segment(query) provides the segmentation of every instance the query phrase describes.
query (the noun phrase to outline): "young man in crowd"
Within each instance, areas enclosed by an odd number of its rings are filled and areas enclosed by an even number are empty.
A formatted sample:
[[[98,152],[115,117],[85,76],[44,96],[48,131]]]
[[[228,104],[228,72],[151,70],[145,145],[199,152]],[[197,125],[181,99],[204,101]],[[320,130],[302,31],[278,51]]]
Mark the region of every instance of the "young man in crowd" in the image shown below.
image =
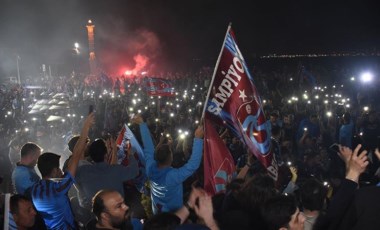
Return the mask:
[[[297,136],[297,141],[299,141],[304,134],[305,129],[306,129],[311,138],[318,138],[320,135],[320,129],[318,116],[316,114],[312,114],[307,118],[303,119],[300,123],[298,127]]]
[[[304,229],[307,230],[312,230],[314,225],[324,206],[327,194],[327,188],[320,182],[314,178],[310,178],[303,183],[301,188],[300,195],[302,205],[303,209],[302,214],[305,218]]]
[[[27,197],[23,195],[17,194],[13,195],[10,199],[10,213],[11,213],[13,217],[13,221],[10,221],[9,229],[14,229],[23,230],[30,229],[34,226],[35,222],[36,215],[37,213],[33,206],[32,201]]]
[[[182,207],[183,203],[183,188],[182,183],[198,169],[202,158],[203,142],[203,127],[198,127],[195,132],[195,136],[193,144],[192,153],[187,163],[183,166],[176,169],[171,166],[173,158],[173,155],[169,146],[167,145],[161,145],[155,152],[153,142],[148,128],[140,115],[136,115],[133,119],[134,124],[139,124],[143,143],[146,162],[147,175],[150,181],[151,190],[152,206],[153,213],[156,214],[160,212],[166,212],[175,211]]]
[[[79,200],[77,195],[78,191],[76,187],[75,188],[76,184],[74,184],[71,188],[68,193],[72,207],[73,212],[76,220],[80,226],[85,224],[93,217],[90,211],[86,209],[83,209],[79,204]],[[87,145],[87,146],[83,155],[83,159],[80,159],[78,164],[78,168],[83,165],[87,165],[92,164],[90,158],[89,160],[88,151],[88,147],[90,140],[88,137],[86,141]],[[68,144],[68,148],[72,155],[74,148],[80,137],[80,135],[75,135],[69,140]],[[62,169],[64,172],[67,170],[68,164],[72,158],[71,154],[70,157],[65,161],[63,166]]]
[[[262,211],[262,215],[267,225],[267,230],[304,230],[305,217],[301,214],[294,197],[290,195],[278,195],[267,202],[264,207]]]
[[[89,154],[94,163],[95,164],[83,165],[78,168],[77,174],[75,178],[76,180],[76,186],[79,192],[79,202],[80,206],[88,210],[91,210],[91,199],[99,190],[106,189],[113,189],[124,195],[123,182],[133,179],[138,175],[138,164],[134,156],[128,155],[129,162],[128,166],[112,164],[107,163],[107,147],[105,141],[102,139],[96,139],[89,147]],[[116,150],[113,154],[116,155]],[[114,147],[116,149],[116,143]]]
[[[339,144],[343,146],[345,146],[352,149],[353,147],[357,147],[356,146],[352,146],[352,142],[354,129],[354,124],[351,118],[351,116],[349,112],[345,112],[347,113],[344,113],[342,119],[342,123],[343,123],[339,130]]]
[[[76,144],[79,139],[80,136],[79,135],[75,135],[69,140],[68,144],[68,148],[71,153],[73,153],[74,148]],[[88,149],[86,149],[84,154],[84,158],[79,161],[78,166],[79,167],[82,165],[91,164],[91,163],[88,158]],[[72,157],[72,155],[70,155],[68,159],[64,162],[64,164],[62,168],[63,171],[66,171],[68,164]],[[86,143],[89,144],[90,140],[88,137]]]
[[[14,170],[12,174],[12,181],[16,191],[18,194],[30,196],[30,190],[32,186],[40,180],[40,178],[37,174],[34,168],[36,165],[38,157],[41,155],[42,149],[37,144],[29,142],[23,145],[21,149],[21,159]]]
[[[79,139],[74,149],[72,158],[68,164],[67,170],[62,179],[62,172],[59,166],[59,162],[60,156],[53,153],[43,153],[38,159],[37,166],[42,175],[42,179],[32,187],[32,191],[31,191],[33,202],[37,210],[42,216],[48,229],[76,229],[69,199],[67,193],[71,186],[73,185],[79,160],[82,159],[86,146],[86,142],[89,130],[94,123],[94,114],[90,114],[86,119]]]

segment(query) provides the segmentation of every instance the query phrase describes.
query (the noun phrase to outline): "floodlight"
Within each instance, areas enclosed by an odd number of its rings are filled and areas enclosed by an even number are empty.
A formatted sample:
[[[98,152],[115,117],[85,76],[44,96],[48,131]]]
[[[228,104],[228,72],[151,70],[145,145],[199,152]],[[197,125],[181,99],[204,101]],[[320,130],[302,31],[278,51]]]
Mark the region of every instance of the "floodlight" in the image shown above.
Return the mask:
[[[361,78],[360,78],[363,83],[367,83],[372,81],[373,79],[373,74],[369,72],[365,72],[361,74]]]

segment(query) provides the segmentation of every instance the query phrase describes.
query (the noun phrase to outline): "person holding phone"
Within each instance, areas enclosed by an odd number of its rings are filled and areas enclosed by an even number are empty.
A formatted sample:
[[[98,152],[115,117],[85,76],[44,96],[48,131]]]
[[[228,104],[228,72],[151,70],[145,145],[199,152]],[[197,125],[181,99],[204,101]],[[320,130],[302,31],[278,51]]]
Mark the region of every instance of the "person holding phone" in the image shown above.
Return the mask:
[[[79,139],[75,145],[73,152],[72,158],[69,162],[66,170],[63,174],[61,169],[59,167],[59,163],[60,155],[49,152],[44,153],[38,157],[37,166],[41,174],[42,178],[38,183],[34,184],[31,191],[33,203],[37,210],[42,216],[48,229],[76,229],[73,212],[71,208],[70,200],[67,193],[75,181],[74,179],[78,171],[77,169],[79,162],[83,157],[84,152],[87,146],[86,143],[88,134],[91,127],[95,122],[93,114],[90,114],[85,120]]]
[[[354,127],[353,122],[351,118],[351,116],[349,112],[347,112],[343,114],[342,121],[343,123],[339,131],[339,144],[351,148],[355,147],[357,146],[352,146],[353,130]]]
[[[297,141],[301,141],[300,140],[306,131],[310,136],[312,138],[318,138],[320,135],[320,129],[318,117],[316,114],[312,114],[307,118],[303,119],[300,123],[297,133]]]
[[[89,114],[93,113],[94,111],[94,106],[93,105],[89,105]]]
[[[380,136],[380,122],[375,111],[371,110],[373,111],[369,111],[368,116],[363,122],[360,128],[361,137],[363,144],[363,148],[367,150],[368,152],[373,153],[376,148],[378,144],[378,136]],[[378,167],[379,169],[380,165],[380,162],[376,157],[372,157],[372,162],[369,167],[369,170],[371,174],[375,173]]]

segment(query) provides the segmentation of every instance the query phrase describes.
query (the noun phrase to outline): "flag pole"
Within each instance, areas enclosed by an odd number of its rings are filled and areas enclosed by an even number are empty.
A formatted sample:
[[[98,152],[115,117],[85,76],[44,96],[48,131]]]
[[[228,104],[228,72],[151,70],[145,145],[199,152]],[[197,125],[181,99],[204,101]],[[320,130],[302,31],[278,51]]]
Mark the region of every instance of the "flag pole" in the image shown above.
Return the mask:
[[[157,106],[156,104],[157,108],[157,116],[160,120],[161,116],[160,117],[161,114],[161,108],[160,110],[161,105],[159,96],[157,96]]]
[[[231,28],[232,24],[231,21],[228,26],[222,46],[221,50],[218,57],[214,70],[211,81],[210,83],[208,92],[205,100],[203,109],[202,113],[201,120],[203,120],[205,113],[206,108],[207,106],[207,102],[211,92],[213,83],[215,78],[216,72],[220,62],[221,56],[223,52],[224,49],[227,36]]]
[[[8,230],[9,228],[9,222],[10,212],[9,214],[10,210],[10,198],[11,194],[10,193],[6,193],[5,195],[4,206],[4,217],[3,224],[4,222],[3,228],[4,230]]]

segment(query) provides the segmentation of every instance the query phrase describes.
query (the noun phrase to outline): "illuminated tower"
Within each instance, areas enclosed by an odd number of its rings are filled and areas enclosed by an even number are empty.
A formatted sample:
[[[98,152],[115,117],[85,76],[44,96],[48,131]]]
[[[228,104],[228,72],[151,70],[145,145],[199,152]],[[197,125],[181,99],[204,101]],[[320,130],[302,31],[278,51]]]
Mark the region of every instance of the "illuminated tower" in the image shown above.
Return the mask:
[[[89,56],[90,74],[92,75],[96,75],[96,59],[94,45],[94,29],[95,25],[93,25],[91,20],[89,20],[87,26],[88,35],[89,49]]]

